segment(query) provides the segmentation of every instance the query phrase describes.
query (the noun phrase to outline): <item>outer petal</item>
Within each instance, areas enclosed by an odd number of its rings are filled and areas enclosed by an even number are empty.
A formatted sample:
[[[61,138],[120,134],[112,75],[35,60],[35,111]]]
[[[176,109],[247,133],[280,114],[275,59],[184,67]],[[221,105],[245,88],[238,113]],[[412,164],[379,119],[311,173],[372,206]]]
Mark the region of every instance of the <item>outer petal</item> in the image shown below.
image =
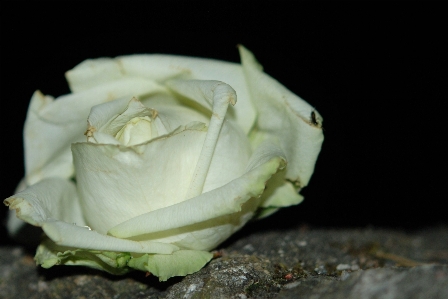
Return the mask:
[[[149,253],[171,254],[173,252],[179,249],[177,246],[170,244],[147,241],[134,241],[115,238],[110,236],[104,235],[85,227],[81,227],[60,221],[54,221],[48,220],[42,224],[42,227],[47,236],[59,245],[92,250],[124,252]]]
[[[323,141],[323,137],[321,125],[322,119],[315,109],[303,100],[291,92],[274,79],[262,72],[261,68],[252,54],[245,47],[239,46],[246,81],[252,98],[256,107],[258,116],[255,129],[251,134],[252,139],[257,143],[263,140],[269,140],[279,145],[281,149],[286,155],[288,163],[285,178],[294,182],[300,188],[307,185],[310,178],[313,172],[315,163]]]
[[[80,195],[84,214],[89,225],[102,233],[106,233],[113,226],[147,212],[178,203],[186,199],[186,194],[206,136],[205,126],[200,123],[192,123],[188,126],[179,129],[172,133],[153,140],[145,144],[129,147],[83,143],[79,143],[72,146]],[[204,187],[205,191],[222,186],[244,173],[250,153],[250,149],[244,136],[230,124],[225,124],[222,129],[220,138],[210,168],[211,176],[207,176]],[[239,138],[243,138],[242,148],[231,146],[235,142],[239,142]]]
[[[135,77],[140,77],[156,81],[162,83],[171,79],[183,79],[216,80],[227,83],[235,89],[238,95],[239,103],[237,107],[229,109],[230,117],[238,122],[245,133],[249,132],[253,125],[256,117],[255,110],[252,103],[246,86],[244,82],[244,75],[241,66],[237,64],[209,59],[164,55],[159,55],[134,55],[118,57],[114,59],[103,58],[92,60],[87,60],[66,73],[66,76],[72,91],[76,93],[90,88],[96,84],[108,82],[118,82],[124,78]],[[107,76],[104,76],[104,72],[107,72]]]
[[[119,239],[104,235],[91,230],[86,226],[82,216],[75,187],[72,182],[59,178],[50,178],[41,181],[5,200],[4,203],[12,209],[16,210],[17,217],[33,225],[42,227],[46,234],[58,245],[95,250],[116,251],[169,254],[179,249],[176,245],[144,241],[143,242]]]
[[[4,202],[11,210],[15,210],[17,217],[35,226],[41,226],[49,219],[59,219],[75,225],[86,226],[83,218],[75,186],[71,181],[60,178],[47,178],[4,200]]]
[[[211,250],[224,241],[230,236],[246,224],[254,215],[259,205],[259,198],[254,197],[241,205],[240,211],[209,219],[198,223],[162,231],[135,236],[130,238],[137,241],[150,240],[157,242],[170,243],[184,249],[199,250]]]
[[[79,139],[82,134],[82,130],[80,124],[70,123],[55,123],[50,119],[45,118],[42,111],[51,106],[54,100],[52,97],[43,95],[40,91],[36,91],[33,95],[30,103],[24,128],[25,166],[25,176],[24,180],[27,185],[31,185],[46,177],[59,176],[65,178],[70,177],[73,172],[72,159],[70,154],[66,149],[72,140]],[[52,144],[51,148],[47,144]]]
[[[51,97],[45,97],[38,91],[33,95],[29,108],[24,130],[25,152],[26,180],[27,185],[31,185],[46,177],[56,176],[67,178],[73,175],[72,159],[69,145],[74,142],[85,140],[84,134],[86,123],[91,107],[117,98],[126,97],[131,100],[132,96],[164,91],[162,87],[151,81],[140,78],[128,78],[119,82],[104,84],[83,92],[63,96],[54,101]]]
[[[221,129],[217,145],[215,149],[207,177],[204,185],[203,192],[207,192],[222,186],[227,183],[240,176],[246,171],[246,166],[252,153],[249,142],[244,133],[236,123],[230,120],[225,120],[222,128]]]
[[[291,183],[285,180],[286,168],[276,173],[268,182],[266,188],[261,197],[260,207],[265,208],[275,208],[284,207],[300,203],[304,197],[297,193],[297,192]],[[256,151],[252,157],[248,167],[250,169],[267,161],[273,156],[278,156],[283,157],[286,161],[286,157],[279,145],[268,139],[259,144]]]
[[[166,230],[183,227],[225,215],[235,213],[241,210],[241,206],[250,199],[259,196],[265,188],[265,184],[278,169],[284,167],[284,160],[279,156],[273,158],[261,165],[257,165],[250,171],[222,187],[205,193],[175,205],[153,211],[134,218],[122,223],[111,229],[108,233],[116,237],[124,238]]]
[[[102,233],[106,233],[109,229],[117,224],[146,212],[183,201],[206,134],[205,125],[198,124],[180,129],[167,136],[155,139],[144,145],[131,147],[86,143],[77,143],[72,146],[78,186],[84,215],[89,225]]]
[[[274,175],[268,183],[265,191],[262,195],[260,202],[261,202],[256,217],[259,218],[263,218],[268,216],[275,212],[280,208],[298,204],[303,201],[303,196],[298,193],[295,186],[290,182],[285,180],[286,168]]]

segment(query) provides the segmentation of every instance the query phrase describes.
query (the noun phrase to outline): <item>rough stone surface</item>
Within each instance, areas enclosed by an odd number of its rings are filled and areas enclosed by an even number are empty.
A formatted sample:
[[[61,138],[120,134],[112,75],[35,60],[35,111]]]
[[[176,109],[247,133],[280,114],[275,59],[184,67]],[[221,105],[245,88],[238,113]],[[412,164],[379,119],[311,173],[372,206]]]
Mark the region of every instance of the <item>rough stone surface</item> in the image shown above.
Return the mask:
[[[441,266],[435,265],[425,265],[412,268],[384,268],[364,270],[357,271],[350,274],[346,273],[342,274],[340,279],[319,279],[315,277],[307,278],[293,283],[282,289],[277,298],[289,299],[296,298],[342,299],[379,298],[403,299],[416,298],[448,298],[448,267],[445,265]]]
[[[238,234],[221,246],[220,257],[212,261],[200,271],[186,277],[173,278],[163,284],[154,277],[146,277],[144,272],[136,272],[123,276],[112,276],[102,272],[81,267],[57,266],[47,270],[34,266],[33,252],[19,246],[0,247],[0,298],[113,298],[117,299],[138,298],[318,298],[448,298],[448,227],[441,227],[422,230],[410,233],[379,229],[311,229],[305,226],[281,230],[249,229]]]

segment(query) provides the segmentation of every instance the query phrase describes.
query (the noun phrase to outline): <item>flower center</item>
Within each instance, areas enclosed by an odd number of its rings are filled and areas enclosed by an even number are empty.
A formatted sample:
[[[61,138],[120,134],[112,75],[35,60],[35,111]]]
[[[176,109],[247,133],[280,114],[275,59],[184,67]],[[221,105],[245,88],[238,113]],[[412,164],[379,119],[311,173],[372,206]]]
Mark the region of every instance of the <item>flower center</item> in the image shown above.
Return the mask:
[[[151,118],[147,116],[141,117],[135,117],[128,121],[118,132],[114,137],[126,146],[130,146],[142,143],[150,140],[158,135],[155,126],[152,126],[152,122]]]

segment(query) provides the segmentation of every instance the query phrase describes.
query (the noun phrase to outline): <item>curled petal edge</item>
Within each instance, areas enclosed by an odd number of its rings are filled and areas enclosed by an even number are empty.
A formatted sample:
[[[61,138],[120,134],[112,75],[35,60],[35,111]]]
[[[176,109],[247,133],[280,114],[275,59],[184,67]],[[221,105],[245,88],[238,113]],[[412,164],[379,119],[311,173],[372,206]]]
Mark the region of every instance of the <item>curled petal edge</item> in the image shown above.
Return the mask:
[[[285,178],[294,183],[299,190],[307,185],[314,170],[315,164],[324,138],[322,130],[322,124],[323,120],[319,113],[309,104],[289,90],[279,82],[262,71],[262,67],[256,60],[252,53],[240,45],[239,50],[246,81],[252,98],[257,100],[257,120],[255,126],[251,132],[252,146],[257,147],[255,140],[276,140],[288,161]]]

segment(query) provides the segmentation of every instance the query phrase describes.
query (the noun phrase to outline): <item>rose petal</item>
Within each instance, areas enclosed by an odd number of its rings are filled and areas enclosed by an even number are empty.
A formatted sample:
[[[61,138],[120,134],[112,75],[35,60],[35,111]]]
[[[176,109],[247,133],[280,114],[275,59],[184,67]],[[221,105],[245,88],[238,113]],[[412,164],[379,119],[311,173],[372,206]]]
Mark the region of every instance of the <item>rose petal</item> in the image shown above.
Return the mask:
[[[102,233],[106,233],[109,229],[117,224],[146,212],[179,202],[185,199],[186,192],[206,135],[205,125],[199,126],[193,124],[163,137],[155,139],[144,145],[129,147],[88,143],[77,143],[72,145],[78,188],[85,218],[90,226]]]
[[[132,119],[136,117],[143,117],[147,116],[154,120],[158,113],[154,110],[146,107],[139,101],[135,98],[131,99],[121,99],[97,105],[93,107],[87,121],[88,123],[88,128],[86,134],[89,142],[108,144],[121,144],[114,136]],[[155,128],[153,133],[160,131],[161,135],[165,134],[168,132],[161,122],[158,122],[158,128]]]
[[[67,178],[73,175],[73,170],[72,158],[69,145],[74,142],[86,140],[84,134],[86,127],[86,120],[92,106],[118,98],[125,97],[129,99],[138,95],[161,91],[161,87],[151,81],[140,78],[128,78],[116,83],[108,83],[80,93],[63,96],[53,101],[51,97],[46,97],[37,90],[32,97],[28,112],[24,131],[25,153],[26,183],[31,185],[46,177],[56,176]]]
[[[298,193],[295,188],[290,182],[285,180],[285,178],[287,167],[274,175],[267,183],[266,188],[261,197],[260,207],[265,208],[280,207],[284,207],[297,204],[303,200],[303,196]],[[274,143],[272,139],[267,139],[259,144],[256,151],[252,157],[248,166],[248,170],[267,161],[273,156],[279,156],[286,160],[286,157],[278,144]]]
[[[285,169],[275,174],[267,184],[265,192],[263,192],[260,203],[260,208],[278,208],[285,207],[293,205],[297,205],[303,201],[304,197],[298,193],[295,186],[290,182],[285,180],[286,169]]]
[[[211,110],[211,118],[208,127],[206,138],[203,145],[199,159],[196,165],[186,198],[190,198],[201,194],[203,190],[205,181],[209,172],[211,162],[216,153],[215,151],[223,124],[225,119],[229,104],[236,105],[236,94],[233,88],[226,84],[220,81],[198,80],[174,80],[167,83],[171,88],[201,105]],[[241,140],[243,146],[246,143],[245,138],[236,140],[239,145]],[[219,161],[221,165],[225,165],[225,161]],[[224,144],[223,147],[227,149],[229,147]]]
[[[178,80],[170,80],[164,83],[166,86],[178,93],[186,97],[205,108],[211,113],[213,108],[213,104],[214,92],[217,86],[224,84],[220,81],[198,80]],[[236,102],[231,104],[235,105]],[[232,88],[233,93],[235,93],[233,90]],[[236,101],[236,97],[234,100]]]
[[[171,254],[173,252],[180,249],[178,247],[172,244],[148,241],[134,241],[108,236],[87,228],[74,225],[60,221],[47,221],[42,224],[42,227],[47,236],[57,244],[63,246],[93,250],[123,252],[146,253]]]
[[[197,223],[171,229],[135,236],[128,239],[139,241],[145,241],[150,240],[155,242],[170,243],[178,246],[183,249],[200,250],[211,250],[224,241],[230,236],[246,224],[254,215],[259,203],[259,198],[253,197],[243,204],[240,211],[213,218]]]
[[[236,90],[239,101],[238,107],[234,108],[229,108],[230,112],[229,118],[234,119],[241,127],[245,133],[249,132],[253,125],[256,117],[254,108],[246,86],[241,66],[237,64],[209,59],[154,54],[152,55],[133,55],[118,57],[114,59],[107,58],[103,58],[85,61],[66,73],[66,77],[69,83],[71,90],[76,93],[90,88],[100,83],[111,82],[116,82],[128,77],[140,77],[156,81],[162,83],[171,79],[189,79],[208,80],[212,79],[224,82],[231,86]],[[104,72],[108,72],[105,77]]]
[[[261,165],[254,165],[253,169],[222,187],[218,188],[177,204],[156,210],[131,219],[120,224],[109,230],[109,234],[122,238],[126,238],[134,236],[186,226],[240,211],[243,204],[251,198],[259,196],[263,191],[266,183],[277,170],[285,165],[284,160],[280,157],[273,157],[269,160]]]
[[[82,226],[86,225],[83,217],[74,183],[68,180],[60,178],[47,178],[27,188],[4,200],[4,202],[11,210],[15,210],[17,217],[35,226],[40,226],[49,219],[56,219],[66,221],[66,222]]]
[[[33,225],[42,227],[48,237],[52,239],[58,245],[95,250],[153,253],[169,254],[179,249],[176,245],[146,241],[135,241],[119,239],[101,234],[89,229],[85,224],[74,184],[70,181],[59,178],[47,178],[5,200],[4,203],[9,206],[11,210],[16,210],[17,217]]]
[[[153,140],[148,143],[130,148],[113,145],[102,145],[79,143],[72,146],[75,166],[77,170],[77,181],[83,204],[85,216],[90,226],[103,233],[113,226],[144,213],[183,201],[186,195],[198,158],[200,154],[206,133],[204,125],[193,124],[177,130],[169,135]],[[204,187],[204,192],[221,186],[229,182],[243,173],[250,154],[249,144],[243,133],[227,121],[221,131],[218,143]],[[240,148],[231,145],[236,143],[242,144]],[[125,203],[132,200],[131,205]],[[95,212],[101,209],[102,213]]]
[[[261,67],[255,59],[252,53],[243,47],[239,46],[240,53],[246,81],[257,111],[257,118],[256,129],[251,134],[252,140],[257,140],[257,142],[264,140],[272,140],[273,143],[279,144],[281,149],[285,154],[288,162],[288,166],[286,172],[286,179],[293,181],[300,187],[306,186],[314,170],[314,166],[323,141],[322,127],[322,119],[315,109],[299,97],[291,92],[277,81],[261,71]],[[253,147],[258,145],[253,142]]]

